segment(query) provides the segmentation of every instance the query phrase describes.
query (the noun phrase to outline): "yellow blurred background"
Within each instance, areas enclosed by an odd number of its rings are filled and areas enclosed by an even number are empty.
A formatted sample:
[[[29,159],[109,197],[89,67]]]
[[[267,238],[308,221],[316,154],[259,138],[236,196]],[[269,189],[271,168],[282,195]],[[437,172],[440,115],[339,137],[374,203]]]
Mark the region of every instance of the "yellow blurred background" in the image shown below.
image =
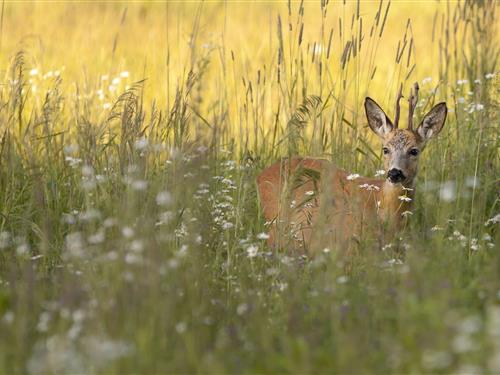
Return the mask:
[[[233,70],[230,51],[234,51],[236,76],[252,75],[265,64],[271,62],[270,54],[276,55],[277,17],[281,14],[286,38],[288,18],[288,1],[214,1],[120,2],[42,1],[25,3],[5,2],[1,40],[1,66],[5,67],[18,50],[25,50],[31,66],[39,68],[40,73],[64,69],[64,80],[82,83],[102,75],[114,76],[123,71],[130,72],[130,80],[148,79],[148,92],[155,97],[164,95],[167,75],[173,80],[188,69],[191,61],[191,46],[195,45],[198,55],[211,50],[213,70],[218,76],[224,67]],[[390,6],[382,39],[377,48],[376,63],[379,68],[374,78],[376,84],[384,87],[392,76],[398,43],[405,31],[407,20],[411,18],[417,63],[413,77],[420,79],[435,74],[436,49],[432,47],[433,20],[437,10],[446,7],[443,3],[432,1],[393,1]],[[354,1],[343,2],[337,1],[329,4],[324,23],[326,38],[332,27],[334,35],[331,59],[340,59],[343,46],[338,44],[339,17],[347,19],[356,12],[358,4]],[[321,42],[321,16],[320,1],[305,1],[303,46]],[[379,1],[361,1],[360,16],[364,18],[365,33],[369,32],[370,25],[379,6]],[[291,5],[293,26],[301,2],[293,1]],[[191,39],[197,24],[195,41]],[[349,34],[350,24],[343,25]],[[167,57],[170,53],[170,63],[167,70]],[[383,2],[382,9],[384,14],[387,4]]]
[[[189,71],[196,73],[197,83],[190,91],[196,111],[208,121],[225,118],[226,124],[243,123],[243,112],[254,104],[254,121],[269,127],[277,110],[285,113],[284,122],[307,95],[315,95],[342,103],[355,120],[361,111],[361,100],[366,95],[373,97],[391,112],[398,87],[402,83],[406,94],[414,81],[423,82],[423,89],[430,89],[439,85],[438,69],[444,64],[439,51],[450,48],[449,57],[460,50],[461,41],[453,38],[462,31],[453,29],[453,10],[458,3],[433,1],[378,1],[371,1],[287,1],[109,1],[105,2],[75,1],[4,2],[0,51],[1,66],[8,77],[8,66],[18,51],[23,51],[34,93],[42,92],[48,81],[57,75],[62,78],[65,94],[92,96],[103,109],[109,109],[118,96],[135,82],[146,79],[143,92],[146,104],[155,102],[159,108],[170,108],[179,88],[185,87]],[[248,124],[241,132],[248,133]]]

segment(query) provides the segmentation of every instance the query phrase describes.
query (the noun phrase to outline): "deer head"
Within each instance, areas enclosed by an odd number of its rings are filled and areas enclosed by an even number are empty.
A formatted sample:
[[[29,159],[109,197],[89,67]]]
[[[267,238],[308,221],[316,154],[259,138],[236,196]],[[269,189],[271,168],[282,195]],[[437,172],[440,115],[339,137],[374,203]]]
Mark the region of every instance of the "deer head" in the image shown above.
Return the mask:
[[[367,97],[365,101],[365,108],[366,114],[370,128],[382,139],[383,145],[384,167],[387,172],[387,179],[390,183],[397,184],[401,184],[406,187],[412,186],[417,173],[419,156],[429,140],[438,134],[442,129],[446,119],[447,111],[446,103],[442,102],[433,107],[423,118],[416,130],[413,129],[413,115],[418,99],[418,84],[415,83],[414,88],[411,92],[408,100],[409,104],[409,108],[408,125],[406,129],[398,129],[399,115],[400,111],[399,102],[402,96],[400,88],[396,101],[395,121],[393,123],[378,104],[372,99]]]

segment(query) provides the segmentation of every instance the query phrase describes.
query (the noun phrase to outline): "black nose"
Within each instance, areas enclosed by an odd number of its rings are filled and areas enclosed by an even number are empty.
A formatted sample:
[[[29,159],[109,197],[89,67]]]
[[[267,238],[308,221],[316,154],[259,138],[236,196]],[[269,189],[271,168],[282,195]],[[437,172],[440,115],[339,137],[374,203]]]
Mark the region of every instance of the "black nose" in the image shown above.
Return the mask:
[[[405,178],[405,177],[402,171],[398,169],[394,168],[390,170],[389,170],[387,174],[388,179],[393,183],[398,183],[404,180]]]

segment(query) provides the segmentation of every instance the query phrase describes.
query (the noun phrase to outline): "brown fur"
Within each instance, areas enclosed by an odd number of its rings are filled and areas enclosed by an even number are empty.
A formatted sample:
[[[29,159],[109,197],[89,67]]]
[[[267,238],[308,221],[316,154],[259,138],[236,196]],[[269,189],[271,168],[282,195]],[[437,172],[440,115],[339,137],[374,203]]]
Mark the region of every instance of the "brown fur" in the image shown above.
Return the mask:
[[[264,216],[270,225],[270,237],[268,241],[270,246],[308,252],[320,245],[334,245],[341,248],[350,248],[353,241],[357,242],[360,237],[384,241],[384,236],[391,235],[401,227],[404,219],[402,213],[411,209],[414,196],[414,181],[418,168],[418,155],[411,155],[409,150],[416,149],[420,152],[428,140],[421,128],[425,125],[427,134],[434,135],[440,131],[444,123],[446,106],[440,104],[432,109],[416,131],[406,129],[402,130],[395,128],[382,110],[369,98],[365,105],[370,126],[382,139],[384,147],[388,152],[384,156],[384,165],[386,170],[393,168],[401,170],[406,178],[400,183],[392,183],[387,180],[362,177],[352,180],[348,179],[349,174],[326,160],[298,157],[279,161],[267,168],[258,176],[257,181]],[[400,197],[408,197],[411,201],[404,200]],[[428,122],[429,117],[438,120]]]

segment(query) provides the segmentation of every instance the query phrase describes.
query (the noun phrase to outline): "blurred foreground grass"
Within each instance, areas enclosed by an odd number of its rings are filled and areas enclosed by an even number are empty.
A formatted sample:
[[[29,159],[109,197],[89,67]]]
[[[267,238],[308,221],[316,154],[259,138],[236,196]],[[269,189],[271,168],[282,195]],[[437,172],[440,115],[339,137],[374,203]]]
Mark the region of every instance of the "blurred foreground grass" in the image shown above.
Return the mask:
[[[0,372],[5,373],[188,373],[281,372],[398,373],[419,372],[492,373],[500,372],[499,155],[496,4],[492,2],[424,3],[284,3],[14,3],[6,2],[3,9],[0,63],[4,73],[0,95]],[[409,227],[402,234],[403,255],[390,243],[379,249],[361,245],[358,256],[341,257],[335,248],[321,249],[312,260],[286,251],[271,252],[265,245],[266,227],[259,208],[254,179],[261,169],[280,156],[303,154],[326,157],[353,172],[372,176],[380,166],[380,147],[369,136],[361,105],[364,95],[376,98],[392,116],[393,99],[400,84],[406,89],[416,80],[422,87],[417,118],[439,100],[446,100],[451,110],[443,133],[424,153],[418,181],[416,204]]]

